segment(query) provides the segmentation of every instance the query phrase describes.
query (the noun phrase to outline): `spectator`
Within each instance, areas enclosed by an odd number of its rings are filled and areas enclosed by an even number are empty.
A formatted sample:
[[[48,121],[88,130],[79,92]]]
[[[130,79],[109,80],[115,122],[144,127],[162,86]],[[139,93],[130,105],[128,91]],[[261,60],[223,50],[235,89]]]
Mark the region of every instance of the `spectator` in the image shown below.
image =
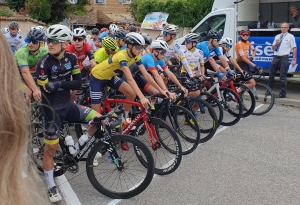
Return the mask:
[[[280,93],[276,97],[282,98],[286,98],[287,77],[288,63],[289,59],[288,58],[290,52],[292,49],[293,55],[291,64],[293,67],[296,63],[296,45],[295,38],[292,34],[288,33],[289,28],[289,24],[287,23],[282,23],[280,28],[282,33],[275,36],[274,42],[273,42],[272,46],[272,50],[274,50],[274,56],[271,65],[270,69],[268,85],[273,89],[274,83],[274,77],[277,70],[281,71],[280,72],[281,89]]]
[[[129,32],[137,32],[137,28],[133,25],[132,24],[129,28]]]
[[[125,30],[123,26],[119,26],[119,30]]]
[[[298,8],[295,6],[291,6],[289,9],[291,17],[292,17],[291,22],[292,20],[292,27],[297,28],[299,28],[300,26],[300,21]]]
[[[136,32],[139,33],[140,33],[140,28],[138,27],[136,27]]]
[[[128,32],[129,32],[129,29],[130,25],[131,24],[127,23],[125,25],[125,31]]]

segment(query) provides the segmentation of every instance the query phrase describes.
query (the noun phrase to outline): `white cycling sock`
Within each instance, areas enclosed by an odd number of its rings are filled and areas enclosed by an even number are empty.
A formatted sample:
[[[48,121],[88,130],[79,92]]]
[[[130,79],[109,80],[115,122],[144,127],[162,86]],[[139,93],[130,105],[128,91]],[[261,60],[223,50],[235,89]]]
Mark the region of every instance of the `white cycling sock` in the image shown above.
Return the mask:
[[[52,170],[48,171],[44,170],[44,174],[46,178],[48,190],[52,188],[54,186],[56,186],[54,180],[53,174],[54,172],[54,167]]]
[[[125,111],[125,115],[124,118],[127,119],[128,117],[129,111]]]

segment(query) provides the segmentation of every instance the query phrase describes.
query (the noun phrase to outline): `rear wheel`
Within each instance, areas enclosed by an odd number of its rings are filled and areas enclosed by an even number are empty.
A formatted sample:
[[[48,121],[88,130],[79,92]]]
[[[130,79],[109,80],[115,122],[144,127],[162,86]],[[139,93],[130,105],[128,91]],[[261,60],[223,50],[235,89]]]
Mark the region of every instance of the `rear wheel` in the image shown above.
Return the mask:
[[[239,91],[239,97],[241,98],[243,105],[243,112],[242,116],[243,118],[247,117],[252,114],[255,108],[256,102],[253,92],[248,87],[243,84],[238,83],[234,83],[235,88]]]

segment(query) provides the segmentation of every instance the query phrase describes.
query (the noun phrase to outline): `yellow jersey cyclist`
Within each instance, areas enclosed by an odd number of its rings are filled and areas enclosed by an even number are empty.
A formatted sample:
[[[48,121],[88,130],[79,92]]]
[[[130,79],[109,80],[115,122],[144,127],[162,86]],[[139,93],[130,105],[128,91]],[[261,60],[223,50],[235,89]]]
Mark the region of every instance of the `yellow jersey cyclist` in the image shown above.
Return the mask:
[[[126,35],[125,42],[127,45],[127,49],[120,51],[108,59],[99,64],[92,69],[90,78],[91,94],[91,100],[92,108],[98,112],[100,112],[100,105],[103,94],[103,90],[105,86],[109,86],[125,95],[127,100],[133,101],[138,96],[142,104],[145,108],[150,106],[150,102],[144,96],[137,85],[132,76],[129,66],[135,63],[147,81],[163,94],[167,97],[166,92],[161,89],[147,72],[142,63],[140,57],[142,48],[145,43],[144,39],[141,35],[137,33],[131,32]],[[131,105],[124,104],[125,114],[124,119],[127,119],[128,115]],[[126,78],[128,83],[118,77],[120,74],[124,74]]]
[[[70,29],[63,25],[56,24],[49,27],[46,32],[47,41],[49,50],[48,54],[41,58],[36,65],[37,82],[41,89],[43,94],[42,98],[43,110],[43,114],[45,118],[45,125],[46,135],[44,140],[45,144],[45,148],[43,158],[43,166],[48,188],[49,201],[56,202],[62,199],[55,184],[53,176],[54,162],[53,157],[58,147],[60,123],[65,120],[71,122],[92,120],[95,116],[101,116],[97,112],[88,107],[74,104],[70,99],[70,90],[78,90],[81,86],[81,73],[77,61],[77,57],[73,54],[65,50],[68,44],[68,41],[72,39],[72,33]],[[88,137],[92,136],[97,128],[93,126],[89,126],[87,133]]]
[[[41,92],[38,88],[35,82],[34,78],[38,77],[36,76],[35,67],[39,59],[41,58],[48,53],[48,50],[40,45],[44,44],[45,38],[45,33],[41,30],[35,27],[34,27],[29,30],[29,31],[27,35],[26,40],[27,45],[24,46],[17,50],[14,57],[20,70],[21,75],[26,85],[30,90],[28,93],[30,97],[31,93],[32,94],[35,101],[40,101],[41,99]]]
[[[115,37],[116,43],[119,49],[119,50],[123,50],[127,48],[125,41],[125,39],[127,32],[124,30],[117,30],[115,33]]]
[[[115,39],[114,39],[111,37],[104,37],[102,40],[102,48],[98,49],[94,54],[94,57],[97,64],[99,64],[103,62],[105,60],[111,57],[120,50],[116,43]]]

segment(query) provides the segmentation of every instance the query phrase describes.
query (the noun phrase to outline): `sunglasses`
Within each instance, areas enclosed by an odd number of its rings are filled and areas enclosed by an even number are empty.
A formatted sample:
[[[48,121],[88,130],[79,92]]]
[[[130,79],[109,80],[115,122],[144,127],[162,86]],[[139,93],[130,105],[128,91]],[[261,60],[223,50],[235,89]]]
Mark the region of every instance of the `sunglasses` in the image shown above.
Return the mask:
[[[228,44],[226,44],[226,48],[232,48],[232,45]]]
[[[185,40],[185,44],[190,44],[191,42],[191,40]]]
[[[164,31],[163,32],[163,36],[168,36],[168,32]]]
[[[141,45],[134,45],[134,47],[138,50],[142,50],[143,48],[143,46]]]
[[[92,35],[98,35],[100,33],[92,33]]]
[[[249,34],[243,34],[240,36],[249,36]]]
[[[73,36],[73,41],[76,42],[76,41],[81,42],[85,39],[84,38],[74,37]]]
[[[166,50],[161,50],[160,49],[159,54],[164,56],[167,52]]]
[[[117,50],[115,49],[106,49],[106,51],[111,52],[115,52]]]
[[[46,40],[47,44],[53,43],[51,44],[54,45],[61,43],[59,42],[62,42],[56,39],[51,39],[49,38]]]
[[[288,28],[286,27],[279,27],[282,28]]]
[[[214,39],[214,41],[219,42],[220,42],[220,39]]]
[[[30,39],[26,39],[26,41],[25,42],[29,44],[31,43],[35,45],[39,43],[39,41],[38,40]]]

